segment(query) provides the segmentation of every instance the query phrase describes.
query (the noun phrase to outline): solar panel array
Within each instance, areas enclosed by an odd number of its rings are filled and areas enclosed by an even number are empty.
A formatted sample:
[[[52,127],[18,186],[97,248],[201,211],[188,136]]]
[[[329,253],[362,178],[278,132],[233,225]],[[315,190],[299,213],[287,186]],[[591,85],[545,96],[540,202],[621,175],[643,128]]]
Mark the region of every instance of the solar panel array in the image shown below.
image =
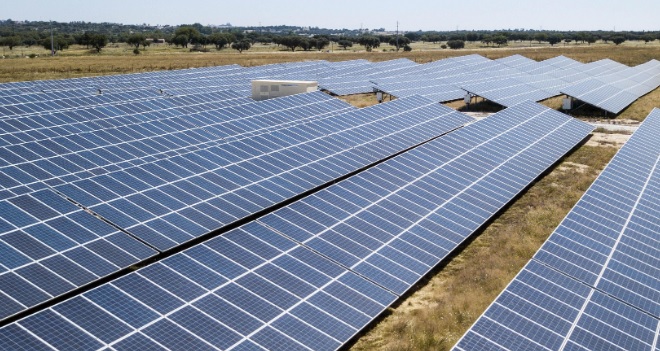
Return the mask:
[[[244,139],[213,145],[172,157],[54,187],[59,191],[111,222],[121,227],[162,251],[217,229],[354,171],[463,125],[472,119],[450,109],[421,98],[413,97],[348,113],[332,119],[315,121]]]
[[[529,101],[558,93],[562,87],[595,77],[610,80],[610,86],[639,93],[653,86],[657,60],[631,69],[607,59],[585,65],[564,57],[538,62],[520,57],[492,61],[476,54],[419,65],[406,59],[374,63],[362,60],[340,62],[312,61],[245,68],[235,65],[188,70],[0,85],[0,326],[0,349],[101,349],[105,350],[160,349],[338,349],[360,331],[527,186],[592,131],[592,127]],[[320,92],[256,102],[248,99],[251,79],[317,79],[323,87],[351,93],[387,86],[404,98],[360,110]],[[460,99],[468,89],[511,107],[495,115],[457,130],[473,119],[436,103],[442,99]],[[631,296],[613,288],[597,292],[607,297],[619,293],[618,303],[648,305],[658,296],[641,287]],[[286,202],[306,194],[312,194],[285,207]],[[149,260],[156,263],[128,273]]]
[[[337,95],[347,95],[372,92],[376,89],[398,97],[420,95],[441,102],[462,99],[466,92],[486,98],[504,106],[510,106],[528,100],[540,101],[564,93],[609,111],[618,111],[658,86],[657,59],[633,68],[606,59],[586,64],[561,56],[539,62],[517,55],[495,60],[476,55],[468,55],[419,64],[407,59],[399,59],[374,63],[364,60],[338,62],[314,61],[267,65],[245,68],[234,65],[162,72],[139,73],[119,76],[84,78],[56,81],[5,84],[0,89],[0,117],[62,109],[76,108],[75,101],[83,106],[102,105],[119,101],[155,99],[160,95],[186,95],[195,93],[231,90],[247,97],[251,92],[251,81],[255,79],[302,80],[319,81],[319,88]],[[590,80],[605,83],[598,89],[588,84]],[[464,76],[471,76],[467,81]]]
[[[655,109],[613,159],[532,259],[457,344],[456,350],[642,350],[657,351],[660,345],[660,211],[660,143],[657,137],[660,132],[660,109]]]
[[[479,59],[472,55],[461,58],[450,58],[385,73],[365,76],[342,77],[338,84],[344,83],[362,87],[362,91],[347,91],[351,93],[368,92],[369,88],[379,90],[397,96],[421,95],[442,102],[460,99],[468,92],[472,95],[480,96],[504,106],[511,106],[527,100],[539,101],[565,93],[607,110],[620,112],[622,108],[659,86],[656,61],[652,60],[643,65],[632,68],[610,60],[603,60],[586,64],[561,56],[539,62],[517,55],[495,60]],[[340,93],[345,93],[338,87]]]
[[[4,125],[0,150],[0,179],[3,185],[1,206],[7,218],[0,221],[0,237],[3,255],[0,260],[0,290],[2,320],[128,267],[149,257],[226,226],[352,172],[468,123],[473,119],[418,96],[359,110],[320,91],[258,102],[238,98],[233,92],[213,96],[222,99],[214,103],[215,111],[207,103],[200,112],[185,112],[190,106],[179,109],[178,104],[200,96],[167,99],[158,104],[129,103],[106,107],[56,113],[50,116],[32,115],[9,118]],[[56,281],[57,288],[43,289]]]
[[[206,144],[199,133],[178,139],[171,130],[179,126],[178,133],[186,132],[182,125],[173,122],[173,113],[166,114],[170,123],[157,127],[153,120],[139,128],[116,116],[103,118],[78,112],[78,116],[88,117],[74,122],[59,118],[39,118],[45,123],[34,129],[20,128],[16,126],[33,126],[34,116],[9,119],[3,126],[0,175],[3,199],[0,203],[2,214],[0,221],[0,301],[0,320],[123,269],[154,255],[153,247],[94,216],[91,211],[75,205],[101,193],[104,199],[119,190],[124,196],[137,184],[146,185],[151,179],[137,172],[143,167],[151,171],[163,166],[157,177],[185,168],[188,173],[196,165],[190,160],[183,162],[192,147],[219,145],[212,134]],[[254,136],[259,127],[271,130],[285,127],[293,122],[302,123],[311,116],[335,115],[355,108],[321,93],[320,92],[244,105],[248,110],[233,113],[235,121],[245,120],[246,111],[260,122],[249,125],[254,129],[246,136]],[[122,199],[122,211],[133,211],[129,216],[136,216],[158,208],[153,200],[164,201],[167,195],[152,199],[141,193]],[[209,131],[218,120],[228,119],[229,114],[217,114],[213,120],[211,110],[205,112],[208,119],[195,119],[193,115],[184,116],[188,124]],[[173,186],[180,193],[203,184],[198,182],[184,187],[179,184]],[[225,137],[234,132],[245,131],[234,127],[223,131]],[[276,105],[288,113],[278,115]],[[123,114],[122,118],[139,115]],[[68,191],[66,195],[54,188]],[[143,208],[136,208],[134,203],[140,204]],[[222,127],[232,127],[225,122]]]
[[[536,178],[585,137],[594,128],[550,109],[529,102],[521,104],[422,145],[238,228],[11,324],[0,329],[0,348],[61,350],[210,349],[334,350],[340,347],[396,300],[405,291]]]
[[[586,80],[574,85],[562,88],[561,92],[612,113],[617,114],[641,97],[656,89],[660,84],[660,61],[653,60],[646,63],[635,67],[617,71],[610,74],[602,74],[596,78]]]

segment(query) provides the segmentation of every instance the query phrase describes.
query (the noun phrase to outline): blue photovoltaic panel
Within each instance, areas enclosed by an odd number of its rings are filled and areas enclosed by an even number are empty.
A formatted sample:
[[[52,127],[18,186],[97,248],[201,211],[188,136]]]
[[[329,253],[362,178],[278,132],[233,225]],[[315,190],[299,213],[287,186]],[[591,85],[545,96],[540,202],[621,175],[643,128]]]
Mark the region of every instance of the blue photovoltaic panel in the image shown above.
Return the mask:
[[[660,269],[657,263],[660,256],[660,248],[652,243],[657,240],[660,229],[657,186],[660,181],[660,143],[656,140],[660,127],[660,110],[655,109],[602,173],[535,256],[537,260],[563,272],[656,316],[660,316]]]
[[[494,60],[495,61],[501,63],[510,67],[515,67],[522,66],[526,64],[534,63],[537,62],[533,60],[524,56],[517,54]]]
[[[110,105],[122,102],[134,100],[146,100],[158,98],[160,96],[154,88],[149,90],[135,90],[126,92],[92,95],[81,97],[66,98],[54,100],[35,102],[29,102],[2,106],[0,110],[0,118],[15,118],[22,115],[50,113],[56,111],[80,108],[98,105]]]
[[[56,186],[58,190],[108,220],[161,250],[166,250],[251,215],[296,195],[459,127],[471,121],[471,118],[421,97],[411,97],[347,113],[336,117],[287,128],[275,132],[197,150],[103,175]],[[113,188],[109,184],[122,184]]]
[[[114,117],[101,119],[92,117],[87,121],[67,125],[71,130],[60,125],[53,126],[48,129],[34,129],[41,132],[41,139],[35,139],[30,132],[14,129],[3,135],[7,145],[0,146],[0,182],[7,192],[0,197],[9,197],[44,187],[44,183],[51,186],[95,176],[106,175],[114,170],[133,167],[155,159],[162,159],[189,152],[194,148],[207,148],[226,143],[235,138],[245,138],[304,122],[310,119],[320,118],[355,109],[345,103],[321,93],[311,93],[253,103],[239,102],[240,106],[230,102],[219,106],[214,110],[190,113],[185,111],[186,107],[136,114],[118,111]],[[8,130],[13,124],[0,124],[0,128]],[[24,142],[8,143],[12,140],[25,140]]]
[[[393,302],[396,296],[365,280],[344,268],[303,248],[261,225],[252,223],[116,280],[0,329],[0,348],[12,347],[19,337],[22,344],[35,349],[47,343],[56,350],[91,349],[108,346],[118,350],[155,347],[159,344],[172,349],[253,349],[261,347],[271,350],[335,350],[349,339]],[[67,338],[57,338],[57,334],[66,332]]]
[[[41,190],[33,193],[0,201],[0,286],[0,321],[6,318],[123,269],[148,258],[157,252],[140,242],[84,211],[51,190]]]
[[[657,244],[660,231],[660,209],[657,205],[660,186],[660,145],[657,136],[660,131],[660,110],[655,109],[599,176],[534,257],[463,337],[455,348],[462,350],[514,350],[525,349],[566,350],[581,349],[594,350],[611,349],[656,351],[660,334],[660,248]]]
[[[644,64],[631,68],[622,69],[618,68],[609,68],[610,74],[601,71],[591,73],[597,76],[595,78],[583,80],[576,84],[562,88],[561,92],[579,99],[590,104],[612,113],[617,114],[639,98],[660,86],[660,65],[650,61]]]
[[[371,280],[399,295],[406,291],[531,182],[584,138],[594,127],[528,101],[513,107],[415,149],[266,216],[258,220],[290,238]]]
[[[496,192],[481,193],[479,201],[468,185],[446,184],[441,188],[466,194],[455,196],[441,192],[438,181],[449,171],[467,175],[467,168],[476,167],[485,175],[476,175],[474,185],[486,192],[488,184],[495,184],[497,170],[531,180],[587,134],[591,127],[530,102],[513,108],[426,144],[297,202],[258,221],[249,223],[218,237],[0,329],[0,346],[10,345],[20,334],[31,345],[49,344],[56,349],[110,346],[115,349],[161,345],[172,348],[184,345],[198,349],[251,349],[258,345],[270,350],[336,350],[370,322],[470,233],[455,231],[472,220],[478,221],[497,211],[496,198],[504,204],[526,185],[523,180],[515,185],[521,188],[497,188],[505,192],[497,197]],[[517,162],[528,159],[533,153],[537,158],[530,171],[516,166]],[[457,212],[463,205],[474,211],[476,218],[463,217]],[[367,254],[360,264],[346,265],[359,251]],[[405,218],[410,220],[425,219],[404,230],[400,225]],[[320,245],[303,239],[315,233],[326,244]],[[520,143],[518,151],[504,148],[512,138]],[[478,150],[488,151],[492,158],[484,164]],[[65,329],[68,335],[65,340],[53,336]],[[397,279],[406,280],[407,287],[398,288]],[[396,187],[397,178],[409,186]]]
[[[515,78],[505,78],[501,79],[494,79],[479,83],[465,84],[460,87],[464,90],[492,101],[504,106],[511,106],[526,101],[538,101],[546,99],[557,94],[553,92],[549,92],[539,88],[534,87]]]

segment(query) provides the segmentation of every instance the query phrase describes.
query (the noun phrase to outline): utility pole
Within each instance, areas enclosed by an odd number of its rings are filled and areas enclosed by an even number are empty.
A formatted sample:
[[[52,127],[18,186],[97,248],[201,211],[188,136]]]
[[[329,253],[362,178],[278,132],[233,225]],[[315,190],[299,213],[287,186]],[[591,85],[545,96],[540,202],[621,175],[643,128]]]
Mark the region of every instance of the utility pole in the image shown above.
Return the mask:
[[[54,46],[54,41],[52,25],[52,21],[50,21],[51,40],[51,56],[53,56],[55,55]]]
[[[397,53],[399,50],[399,23],[397,20],[396,27],[396,43]]]

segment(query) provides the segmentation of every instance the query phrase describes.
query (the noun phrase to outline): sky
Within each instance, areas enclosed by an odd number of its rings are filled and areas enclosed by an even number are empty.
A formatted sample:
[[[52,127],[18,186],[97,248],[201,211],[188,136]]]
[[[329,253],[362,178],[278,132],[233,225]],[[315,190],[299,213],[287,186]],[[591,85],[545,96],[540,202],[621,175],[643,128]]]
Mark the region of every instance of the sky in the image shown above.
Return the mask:
[[[491,1],[483,0],[461,1],[405,0],[228,0],[160,0],[156,1],[128,0],[99,1],[93,0],[1,0],[0,19],[102,22],[108,22],[128,24],[171,25],[199,23],[209,25],[230,23],[235,26],[262,26],[282,25],[305,26],[338,29],[357,29],[361,28],[395,30],[398,22],[401,31],[434,30],[488,30],[511,29],[574,30],[660,31],[660,0],[573,0],[565,2],[530,0],[507,0]]]

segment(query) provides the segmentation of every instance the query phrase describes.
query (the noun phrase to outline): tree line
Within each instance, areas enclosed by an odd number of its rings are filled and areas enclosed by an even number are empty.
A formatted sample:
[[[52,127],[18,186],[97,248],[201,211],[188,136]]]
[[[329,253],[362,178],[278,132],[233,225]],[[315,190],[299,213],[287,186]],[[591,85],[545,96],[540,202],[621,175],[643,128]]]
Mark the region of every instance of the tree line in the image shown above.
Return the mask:
[[[600,40],[618,45],[627,40],[640,40],[648,43],[660,38],[660,32],[562,31],[513,30],[497,31],[422,31],[410,32],[400,35],[385,35],[375,31],[361,30],[328,30],[315,27],[304,30],[300,27],[281,26],[269,27],[236,27],[220,28],[198,24],[175,26],[124,25],[109,23],[70,22],[70,23],[29,22],[0,21],[0,46],[4,46],[13,51],[14,47],[40,45],[49,50],[65,50],[75,43],[99,52],[108,44],[124,43],[133,46],[135,54],[153,44],[161,42],[165,44],[197,51],[207,51],[209,46],[221,50],[230,47],[240,52],[250,49],[255,43],[275,44],[289,50],[324,50],[333,44],[345,50],[356,45],[362,45],[368,52],[378,48],[384,43],[394,46],[395,50],[409,51],[411,42],[442,43],[442,48],[460,49],[467,43],[479,42],[487,46],[502,46],[512,42],[530,42],[547,43],[551,45],[575,43],[591,44]]]

